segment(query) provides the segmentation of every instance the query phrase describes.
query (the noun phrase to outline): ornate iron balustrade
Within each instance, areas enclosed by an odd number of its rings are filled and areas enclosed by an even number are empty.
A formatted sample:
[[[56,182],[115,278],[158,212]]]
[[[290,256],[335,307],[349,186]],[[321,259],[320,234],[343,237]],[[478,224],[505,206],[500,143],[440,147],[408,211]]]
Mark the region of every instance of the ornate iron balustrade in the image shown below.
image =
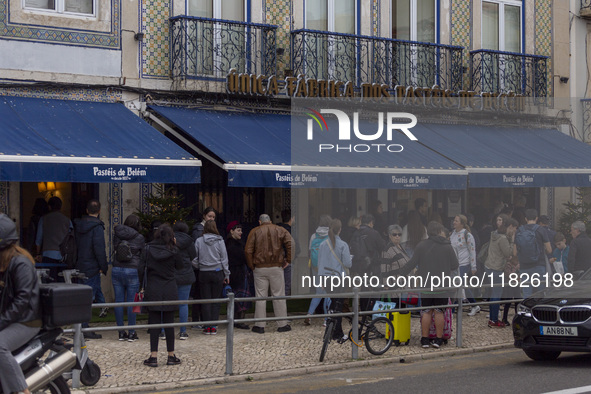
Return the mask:
[[[196,78],[203,77],[224,78],[232,67],[239,73],[246,73],[270,75],[275,75],[277,71],[276,54],[276,32],[277,26],[270,25],[187,16],[170,17],[171,45],[171,78]]]
[[[580,0],[580,15],[583,17],[587,17],[587,18],[591,16],[591,0]]]
[[[511,92],[530,97],[544,98],[548,96],[548,81],[547,56],[532,55],[492,50],[476,50],[470,52],[471,80],[471,90],[481,93],[507,93]]]
[[[291,62],[294,75],[304,74],[307,78],[346,81],[352,81],[357,89],[364,83],[386,84],[393,87],[397,85],[420,87],[430,87],[437,85],[443,89],[460,90],[462,85],[462,47],[375,37],[302,29],[291,32]]]

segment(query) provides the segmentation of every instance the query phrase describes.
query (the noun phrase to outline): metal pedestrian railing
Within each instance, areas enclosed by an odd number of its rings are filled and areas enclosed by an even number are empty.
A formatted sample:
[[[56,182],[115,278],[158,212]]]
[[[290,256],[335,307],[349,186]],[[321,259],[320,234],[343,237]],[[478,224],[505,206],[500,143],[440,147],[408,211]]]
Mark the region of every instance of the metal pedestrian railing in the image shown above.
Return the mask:
[[[226,366],[225,373],[229,375],[233,374],[234,323],[250,323],[286,320],[286,317],[276,317],[256,318],[234,319],[234,302],[268,301],[282,299],[288,300],[317,298],[319,294],[312,294],[292,296],[272,297],[253,297],[235,298],[234,293],[229,293],[227,298],[170,301],[142,302],[142,306],[181,305],[189,304],[226,303],[227,307],[227,319],[212,321],[199,321],[200,325],[208,325],[227,324],[226,339]],[[417,293],[425,292],[425,288],[415,289],[397,289],[378,291],[362,291],[358,288],[354,288],[352,292],[336,293],[327,294],[327,296],[338,298],[352,298],[352,312],[313,315],[315,318],[334,317],[350,317],[352,321],[352,332],[354,341],[351,345],[351,359],[358,359],[358,346],[354,343],[358,341],[358,323],[361,316],[376,314],[376,311],[360,311],[360,299],[369,297],[382,296],[398,297],[399,294],[410,292]],[[450,288],[438,288],[439,291],[457,292],[457,303],[438,306],[403,308],[398,308],[380,311],[379,313],[401,312],[409,312],[437,308],[457,308],[460,312],[466,306],[501,304],[509,302],[521,302],[523,299],[517,299],[471,303],[462,303],[462,288],[452,287]],[[96,331],[116,331],[121,330],[120,326],[95,327],[82,329],[78,324],[75,328],[63,330],[67,333],[74,333],[74,351],[78,354],[80,350],[80,337],[83,332]],[[178,327],[190,325],[192,321],[182,323],[154,324],[143,324],[125,327],[136,329]],[[462,313],[456,313],[456,347],[462,347]],[[124,302],[120,303],[108,303],[92,304],[93,308],[138,306],[136,302]],[[287,319],[291,320],[306,319],[308,315],[288,315]],[[80,383],[77,379],[73,379],[73,387],[78,388]],[[484,288],[488,286],[480,286]]]

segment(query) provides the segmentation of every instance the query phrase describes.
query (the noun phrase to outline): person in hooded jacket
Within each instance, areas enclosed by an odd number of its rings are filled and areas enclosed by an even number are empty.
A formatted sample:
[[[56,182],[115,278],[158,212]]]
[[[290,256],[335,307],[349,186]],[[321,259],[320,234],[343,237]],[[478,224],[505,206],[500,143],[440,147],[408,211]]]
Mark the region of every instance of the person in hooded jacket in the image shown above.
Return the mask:
[[[11,352],[24,345],[40,331],[42,324],[40,304],[40,292],[33,258],[28,251],[18,245],[18,236],[15,224],[6,214],[0,214],[0,380],[2,391],[6,393],[30,393],[21,368]]]
[[[141,230],[141,224],[138,216],[131,214],[125,220],[123,225],[116,225],[114,228],[113,244],[116,251],[121,241],[126,241],[129,245],[132,255],[130,261],[118,261],[116,252],[112,262],[112,278],[115,297],[115,302],[133,302],[134,298],[140,287],[139,282],[138,268],[140,263],[142,253],[145,247],[145,240],[143,235],[139,233]],[[132,342],[139,339],[134,329],[129,329],[129,334],[124,330],[119,330],[119,340]],[[123,307],[115,307],[114,309],[117,326],[124,326],[124,315]],[[128,326],[134,326],[136,323],[136,315],[133,311],[133,306],[127,307]]]
[[[509,217],[505,215],[501,214],[501,223],[498,225],[497,230],[492,232],[489,245],[487,257],[485,263],[486,275],[493,279],[493,285],[491,289],[490,301],[496,301],[500,300],[503,290],[500,277],[504,272],[507,263],[513,253],[513,244],[515,227],[509,225]],[[500,304],[491,304],[490,308],[488,326],[502,328],[506,325],[498,319]]]
[[[195,245],[192,238],[189,234],[189,227],[184,221],[177,221],[173,226],[174,233],[176,240],[176,246],[178,247],[183,266],[181,270],[177,270],[175,274],[178,291],[178,300],[188,300],[191,290],[192,284],[196,281],[196,276],[193,269],[192,262],[196,255]],[[188,304],[179,305],[179,320],[182,324],[188,322]],[[185,325],[180,327],[179,339],[184,340],[188,339],[188,336]]]
[[[82,273],[86,275],[87,279],[83,280],[83,284],[91,286],[93,290],[93,303],[105,303],[105,299],[101,287],[101,274],[106,275],[108,270],[108,266],[104,233],[105,228],[103,223],[98,217],[100,214],[101,205],[98,200],[92,199],[87,204],[87,215],[80,219],[75,220],[75,225],[77,249],[77,257],[76,268]],[[102,335],[92,332],[85,332],[83,337],[91,339],[101,339]],[[83,323],[82,327],[88,327],[88,323]]]
[[[235,319],[244,319],[245,313],[251,306],[251,302],[238,302],[238,297],[249,297],[249,282],[248,277],[253,275],[249,272],[245,252],[245,246],[242,240],[242,225],[236,220],[229,223],[226,229],[227,236],[225,242],[228,256],[230,273],[232,273],[230,277],[230,285],[236,297],[234,316]],[[234,327],[241,329],[251,329],[246,323],[235,323]]]
[[[449,240],[444,236],[445,230],[442,224],[432,221],[427,225],[427,232],[429,237],[418,244],[410,261],[399,270],[397,274],[406,275],[418,266],[417,275],[422,277],[425,282],[431,276],[436,275],[440,277],[444,275],[451,276],[451,272],[459,267],[458,258]],[[421,298],[422,306],[427,307],[432,306],[435,308],[426,310],[421,314],[421,329],[422,333],[421,344],[422,347],[429,347],[430,343],[434,348],[439,348],[443,343],[443,331],[445,323],[443,309],[439,306],[448,304],[449,292],[441,291],[424,291]],[[431,342],[429,339],[429,330],[434,317],[437,337]]]
[[[203,235],[204,225],[207,220],[216,220],[216,210],[212,207],[206,207],[202,214],[202,221],[194,225],[191,234],[194,242]],[[199,286],[199,270],[195,266],[193,267],[196,280],[191,287],[191,295],[194,300],[201,299],[201,294]],[[202,304],[192,304],[191,312],[192,322],[196,322],[203,321],[202,310]],[[203,327],[199,324],[192,327],[195,329],[203,329]]]
[[[202,299],[213,299],[221,297],[224,284],[228,284],[230,275],[227,251],[223,238],[218,232],[216,224],[214,220],[209,220],[205,222],[203,236],[197,239],[195,243],[195,247],[197,254],[193,265],[197,265],[199,270],[199,286]],[[208,303],[202,305],[202,316],[205,321],[214,321],[219,319],[219,315],[220,305]],[[217,326],[208,326],[203,329],[203,333],[207,335],[213,335],[217,334]]]
[[[144,290],[144,301],[178,301],[178,292],[175,275],[176,271],[183,269],[183,263],[180,257],[173,231],[170,225],[166,223],[160,226],[154,234],[154,240],[147,244],[139,268],[139,275],[140,283],[145,284]],[[147,307],[148,313],[148,324],[174,323],[174,313],[177,309],[177,305],[158,305]],[[158,344],[160,328],[150,329],[150,357],[144,361],[144,366],[157,367]],[[182,362],[174,353],[174,327],[165,327],[167,352],[168,352],[167,365],[178,365]]]

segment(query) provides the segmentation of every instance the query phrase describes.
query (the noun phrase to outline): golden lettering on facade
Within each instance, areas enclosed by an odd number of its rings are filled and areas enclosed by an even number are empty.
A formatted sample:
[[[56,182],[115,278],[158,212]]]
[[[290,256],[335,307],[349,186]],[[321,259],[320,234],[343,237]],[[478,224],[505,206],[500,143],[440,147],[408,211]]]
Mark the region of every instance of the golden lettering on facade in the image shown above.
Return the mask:
[[[358,91],[352,81],[329,80],[308,78],[301,74],[296,77],[286,77],[282,85],[275,75],[270,76],[241,73],[237,73],[236,69],[231,69],[226,78],[226,89],[228,93],[245,95],[274,96],[284,94],[289,97],[322,98],[392,98],[395,104],[425,106],[423,107],[458,108],[468,108],[476,110],[521,112],[525,110],[526,104],[525,96],[513,93],[486,92],[478,93],[474,91],[443,89],[437,85],[430,87],[419,87],[399,85],[392,87],[388,84],[370,83],[362,83]]]

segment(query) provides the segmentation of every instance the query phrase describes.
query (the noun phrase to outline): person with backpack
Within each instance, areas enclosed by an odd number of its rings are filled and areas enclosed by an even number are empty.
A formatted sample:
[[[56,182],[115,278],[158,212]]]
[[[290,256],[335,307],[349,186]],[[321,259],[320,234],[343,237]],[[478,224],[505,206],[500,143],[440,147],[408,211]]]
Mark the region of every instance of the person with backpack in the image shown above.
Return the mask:
[[[115,302],[133,302],[135,295],[140,289],[138,270],[142,252],[145,246],[145,240],[143,235],[139,233],[141,230],[141,223],[138,216],[131,214],[125,219],[124,224],[116,225],[114,228],[113,244],[115,249],[114,256],[112,263],[112,278],[115,297]],[[128,333],[124,330],[119,330],[119,340],[133,342],[139,339],[134,329],[129,329]],[[124,327],[123,307],[115,307],[114,310],[117,326]],[[128,326],[134,326],[136,323],[136,315],[133,311],[133,307],[129,306],[127,310]]]
[[[476,247],[474,238],[471,233],[466,215],[455,215],[453,223],[454,230],[450,237],[451,244],[458,258],[459,264],[459,272],[461,277],[474,275],[477,271],[476,256]],[[465,288],[466,297],[470,303],[475,303],[476,301],[470,288]],[[471,309],[468,315],[473,316],[481,310],[480,306],[476,305],[471,307]]]
[[[93,303],[105,303],[105,299],[101,287],[101,274],[106,276],[108,269],[108,265],[104,233],[105,228],[104,224],[99,218],[101,206],[100,202],[95,199],[91,199],[87,204],[87,215],[80,219],[75,220],[76,245],[78,253],[77,255],[76,268],[82,273],[86,275],[87,279],[83,280],[83,284],[91,286],[93,290]],[[85,332],[83,337],[91,339],[100,339],[102,336],[93,332]],[[83,323],[82,327],[88,327],[88,323]]]
[[[521,285],[524,299],[531,296],[534,291],[543,290],[543,281],[539,280],[539,286],[533,286],[530,282],[533,274],[539,278],[546,273],[546,255],[552,252],[551,245],[546,231],[537,224],[538,214],[535,209],[526,209],[525,214],[527,224],[521,226],[516,233],[514,247],[514,253],[518,258],[520,266],[520,272],[526,275],[529,280]]]
[[[309,254],[310,258],[309,261],[310,275],[315,278],[318,274],[318,253],[320,245],[328,238],[329,228],[332,218],[328,215],[321,215],[320,217],[318,226],[314,234],[310,237],[309,248]],[[311,300],[308,312],[308,317],[304,321],[304,325],[310,325],[311,321],[311,317],[322,300],[322,297],[316,297]],[[325,298],[323,306],[324,315],[328,313],[328,305],[329,299]],[[317,295],[326,294],[323,288],[317,287],[316,286],[315,291]]]

